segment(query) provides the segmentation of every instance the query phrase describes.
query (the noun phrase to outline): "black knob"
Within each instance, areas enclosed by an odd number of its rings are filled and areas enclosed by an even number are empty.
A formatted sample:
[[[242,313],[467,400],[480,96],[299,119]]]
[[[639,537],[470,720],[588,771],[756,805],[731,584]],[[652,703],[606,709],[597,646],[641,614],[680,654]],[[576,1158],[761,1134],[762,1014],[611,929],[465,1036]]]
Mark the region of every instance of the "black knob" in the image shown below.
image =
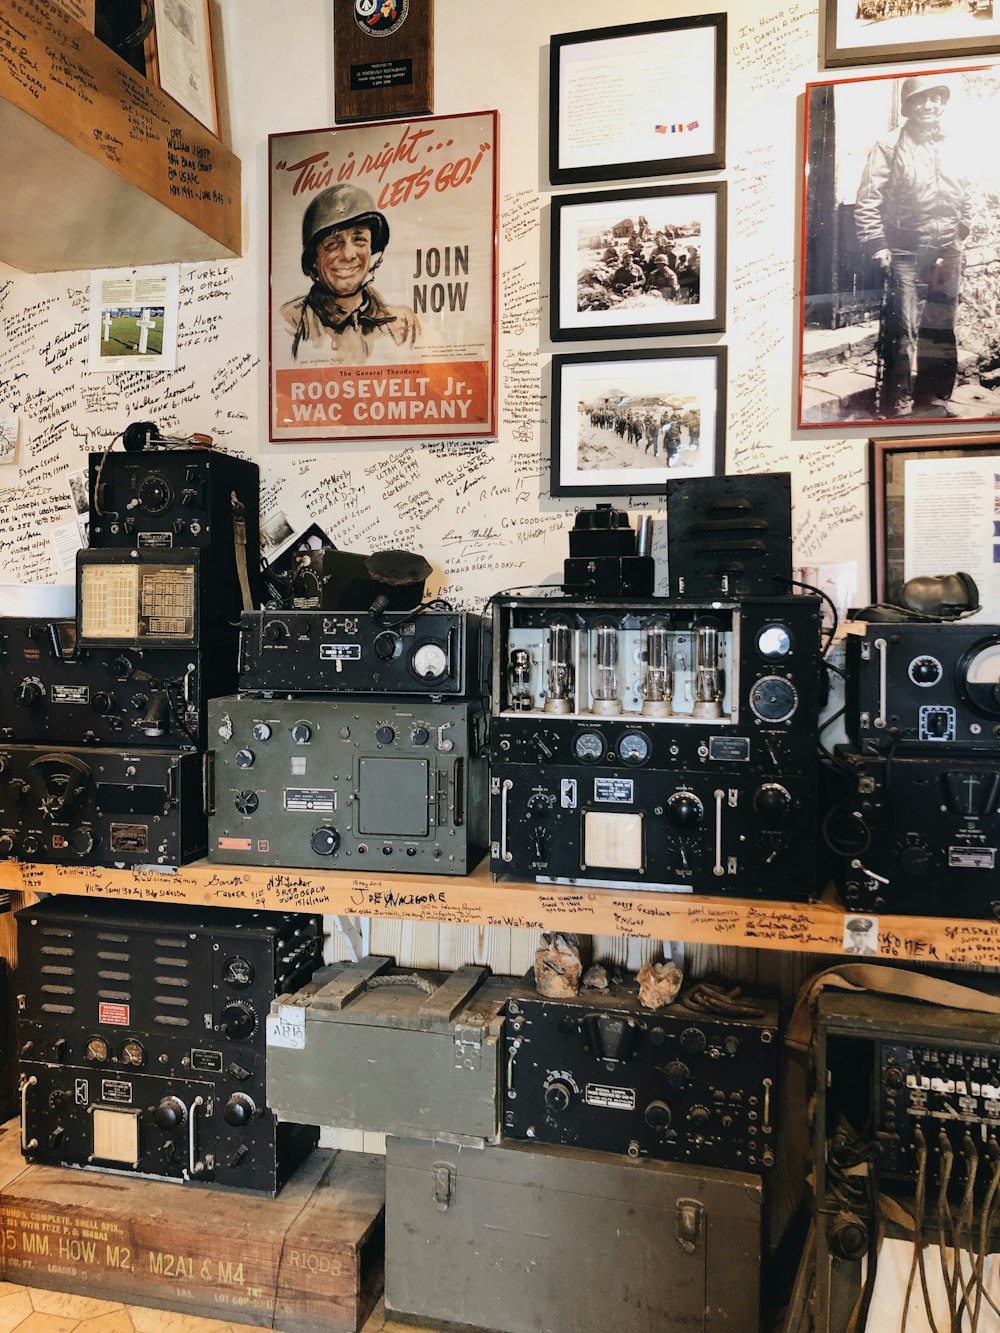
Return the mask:
[[[4,834],[0,836],[0,857],[6,857],[10,856],[14,848],[14,838],[9,834]]]
[[[339,832],[334,828],[327,826],[321,826],[312,833],[310,840],[310,847],[315,854],[322,856],[332,855],[338,850],[341,840]]]
[[[294,723],[290,730],[291,737],[294,743],[299,744],[304,744],[310,741],[313,733],[311,725],[308,722],[302,721]]]
[[[723,1042],[723,1048],[727,1056],[734,1057],[738,1054],[741,1045],[739,1037],[731,1034],[726,1036]]]
[[[220,1019],[220,1028],[229,1039],[236,1040],[243,1040],[253,1035],[256,1028],[257,1021],[255,1012],[248,1003],[241,1001],[231,1001],[224,1006]]]
[[[401,641],[397,635],[388,631],[380,634],[373,640],[373,646],[376,656],[383,661],[390,661],[399,653]]]
[[[704,1051],[707,1044],[705,1033],[699,1028],[690,1027],[681,1032],[680,1042],[682,1049],[689,1054],[698,1054]]]
[[[50,1132],[48,1136],[48,1142],[50,1149],[54,1150],[60,1147],[65,1136],[65,1128],[60,1125],[56,1125]]]
[[[246,790],[238,793],[234,800],[235,807],[238,812],[245,815],[254,813],[258,809],[259,803],[259,799],[255,791]]]
[[[864,1222],[854,1214],[842,1213],[834,1220],[829,1233],[830,1248],[841,1258],[857,1261],[864,1256],[868,1248],[868,1230]]]
[[[272,737],[272,728],[267,722],[256,722],[252,729],[252,734],[255,740],[262,743],[266,742]]]
[[[123,681],[128,679],[132,674],[134,669],[132,661],[127,657],[123,655],[114,658],[110,664],[110,670],[116,679]]]
[[[680,828],[691,827],[701,822],[704,816],[704,808],[699,798],[692,792],[685,790],[673,793],[666,802],[668,816],[673,824]]]
[[[264,623],[263,632],[264,640],[271,643],[281,642],[289,638],[289,630],[287,624],[280,620],[269,620]]]
[[[249,1123],[254,1114],[256,1107],[252,1099],[244,1093],[233,1093],[229,1098],[223,1110],[223,1118],[228,1125],[235,1127],[243,1127]]]
[[[29,857],[36,855],[40,849],[40,844],[36,835],[30,833],[25,835],[22,846],[23,853]]]
[[[74,855],[81,857],[88,855],[93,850],[95,843],[93,832],[89,828],[79,827],[71,832],[68,840],[70,848]]]
[[[535,792],[526,803],[526,812],[530,818],[538,819],[546,817],[555,807],[555,797],[549,792]]]
[[[792,807],[792,797],[785,787],[776,783],[765,783],[756,790],[753,799],[754,810],[765,824],[781,821],[788,815]]]
[[[648,1104],[645,1110],[644,1117],[647,1124],[651,1127],[658,1130],[664,1130],[669,1127],[672,1116],[670,1109],[664,1102],[657,1100]]]
[[[899,860],[902,870],[909,875],[923,875],[930,869],[931,859],[928,851],[925,847],[919,845],[908,845],[902,849]]]
[[[557,1081],[547,1085],[544,1094],[544,1103],[550,1109],[556,1111],[563,1111],[569,1106],[572,1096],[571,1088],[565,1082]]]
[[[886,1082],[888,1087],[895,1088],[902,1086],[904,1079],[903,1071],[897,1066],[890,1066],[886,1071]]]
[[[683,1089],[689,1081],[690,1073],[688,1066],[680,1061],[672,1061],[664,1068],[664,1074],[669,1087],[676,1089]]]
[[[914,659],[910,664],[909,673],[914,683],[925,686],[934,684],[941,678],[942,670],[940,663],[934,658],[925,656]]]
[[[391,726],[386,724],[378,727],[375,732],[375,740],[380,745],[390,745],[394,742],[396,734],[395,729]]]
[[[92,708],[98,715],[103,716],[109,715],[115,709],[115,699],[112,693],[105,691],[98,691],[92,696],[91,703]]]
[[[44,696],[42,688],[37,682],[25,679],[21,681],[15,693],[15,703],[22,707],[31,707],[39,703]]]
[[[237,766],[243,769],[247,769],[253,766],[255,759],[254,753],[250,749],[242,748],[234,755],[234,761]]]
[[[187,1117],[187,1110],[183,1102],[175,1096],[167,1096],[162,1099],[153,1111],[153,1118],[156,1125],[162,1132],[170,1132],[183,1126]]]
[[[410,740],[413,745],[421,746],[427,744],[429,740],[429,729],[423,726],[416,726],[411,731],[410,736]]]
[[[688,1112],[687,1118],[690,1123],[695,1126],[702,1126],[710,1119],[710,1112],[708,1108],[702,1105],[694,1105]]]

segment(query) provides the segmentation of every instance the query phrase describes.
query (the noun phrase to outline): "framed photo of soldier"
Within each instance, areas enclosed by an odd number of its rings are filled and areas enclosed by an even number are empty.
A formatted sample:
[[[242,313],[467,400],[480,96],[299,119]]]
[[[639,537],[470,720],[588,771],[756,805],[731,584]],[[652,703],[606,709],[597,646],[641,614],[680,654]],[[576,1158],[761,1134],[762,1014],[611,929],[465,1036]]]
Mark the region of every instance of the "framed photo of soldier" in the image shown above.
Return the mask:
[[[722,331],[725,326],[725,182],[555,196],[551,206],[551,336],[554,341],[635,337]]]
[[[958,57],[974,57],[1000,51],[1000,4],[994,7],[994,0],[821,0],[820,12],[824,41],[824,64],[829,68],[925,60],[939,61]]]
[[[430,439],[492,436],[496,433],[497,179],[497,112],[483,112],[274,135],[269,138],[270,302],[270,440]]]
[[[552,424],[549,493],[556,496],[663,495],[668,478],[714,476],[724,469],[726,351],[723,347],[581,352],[552,357]]]
[[[553,185],[629,179],[722,168],[725,164],[727,15],[716,13],[553,35],[550,47],[549,177]]]
[[[807,85],[800,308],[799,425],[803,427],[904,427],[926,424],[937,428],[1000,418],[1000,218],[994,202],[1000,193],[1000,157],[982,147],[1000,111],[1000,66],[986,66],[862,77]]]

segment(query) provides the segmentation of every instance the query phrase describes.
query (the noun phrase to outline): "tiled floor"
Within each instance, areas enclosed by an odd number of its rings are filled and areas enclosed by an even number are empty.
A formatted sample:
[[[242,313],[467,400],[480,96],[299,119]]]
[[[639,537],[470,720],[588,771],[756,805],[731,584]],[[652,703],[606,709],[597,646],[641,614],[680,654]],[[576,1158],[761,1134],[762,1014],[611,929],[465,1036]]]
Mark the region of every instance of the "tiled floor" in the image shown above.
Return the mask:
[[[252,1326],[135,1306],[81,1296],[65,1294],[0,1282],[0,1333],[250,1333]],[[411,1324],[403,1325],[384,1319],[381,1302],[364,1327],[363,1333],[391,1333],[405,1329],[405,1333],[421,1333],[421,1329]]]

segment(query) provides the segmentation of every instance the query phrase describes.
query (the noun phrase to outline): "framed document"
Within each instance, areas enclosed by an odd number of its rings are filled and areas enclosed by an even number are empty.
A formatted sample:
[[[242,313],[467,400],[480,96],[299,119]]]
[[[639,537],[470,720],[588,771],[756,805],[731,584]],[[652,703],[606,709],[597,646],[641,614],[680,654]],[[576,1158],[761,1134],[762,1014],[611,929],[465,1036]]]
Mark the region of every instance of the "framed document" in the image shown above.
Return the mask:
[[[215,135],[220,134],[209,7],[209,0],[156,0],[154,11],[154,26],[147,43],[147,76]]]
[[[497,112],[483,112],[271,135],[269,146],[270,264],[270,439],[274,440],[429,439],[493,436],[496,430],[497,222]]]
[[[424,114],[433,112],[433,0],[337,0],[333,3],[335,116],[338,123]]]
[[[1000,2],[995,7],[994,0],[966,0],[962,3],[950,4],[941,0],[919,0],[905,4],[888,4],[883,0],[821,0],[820,11],[824,34],[825,65],[830,68],[928,59],[935,60],[977,56],[1000,51]]]
[[[713,182],[555,196],[552,201],[551,279],[551,336],[554,341],[635,337],[722,331],[725,325],[725,182]]]
[[[554,496],[663,495],[668,478],[714,476],[724,468],[726,348],[689,348],[667,350],[601,351],[555,356],[552,362],[552,420],[550,493]]]
[[[872,587],[875,601],[896,601],[901,585],[912,576],[967,572],[976,580],[983,609],[978,618],[993,621],[1000,619],[1000,436],[966,435],[947,439],[931,436],[902,439],[872,439],[869,444],[872,526]]]
[[[721,168],[725,165],[726,77],[726,15],[721,13],[553,35],[550,50],[550,183],[567,184],[645,177]]]

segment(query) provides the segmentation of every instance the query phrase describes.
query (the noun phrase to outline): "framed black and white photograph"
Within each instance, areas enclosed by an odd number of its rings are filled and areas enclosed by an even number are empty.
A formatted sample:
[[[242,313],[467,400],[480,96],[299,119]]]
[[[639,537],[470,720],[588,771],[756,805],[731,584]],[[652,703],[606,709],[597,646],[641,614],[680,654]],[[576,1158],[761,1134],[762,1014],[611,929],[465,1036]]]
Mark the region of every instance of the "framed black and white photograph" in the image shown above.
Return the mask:
[[[722,331],[725,326],[724,292],[726,237],[725,229],[726,183],[714,182],[698,185],[680,185],[556,196],[551,203],[551,338],[555,341]]]
[[[932,436],[870,440],[871,542],[873,600],[897,604],[901,585],[912,577],[966,572],[975,580],[982,609],[976,619],[993,622],[1000,618],[1000,436],[966,434],[945,440]]]
[[[800,328],[799,425],[805,427],[949,425],[1000,418],[1000,167],[990,137],[1000,111],[1000,67],[990,66],[848,79],[807,85]]]
[[[726,77],[726,14],[716,13],[553,35],[550,48],[550,182],[555,185],[638,178],[721,168],[725,165]]]
[[[668,478],[713,476],[724,470],[726,348],[698,348],[587,352],[553,356],[552,366],[551,495],[663,495]]]
[[[939,61],[956,57],[973,57],[1000,51],[1000,4],[995,14],[993,0],[821,0],[825,65],[831,68],[927,59]]]

